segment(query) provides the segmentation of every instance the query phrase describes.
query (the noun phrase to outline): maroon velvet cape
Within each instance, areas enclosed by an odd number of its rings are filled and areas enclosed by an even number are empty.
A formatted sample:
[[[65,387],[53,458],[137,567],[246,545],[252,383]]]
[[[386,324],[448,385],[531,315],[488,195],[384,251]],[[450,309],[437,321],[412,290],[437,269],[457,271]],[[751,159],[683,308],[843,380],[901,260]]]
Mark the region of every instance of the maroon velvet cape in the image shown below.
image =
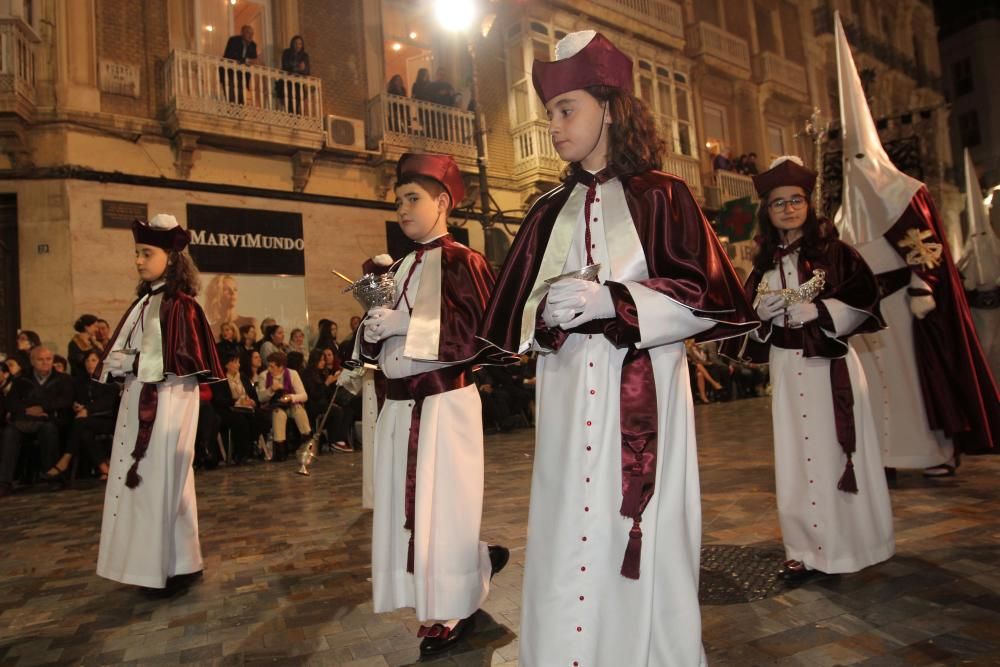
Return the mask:
[[[491,267],[483,255],[455,241],[449,233],[419,247],[425,251],[441,247],[441,290],[440,333],[437,362],[447,363],[474,362],[486,346],[475,337],[482,320],[484,310],[495,280]],[[381,340],[378,344],[361,343],[362,356],[371,360],[376,360],[382,345]],[[379,267],[369,260],[364,264],[363,269],[366,273],[385,273],[390,267]],[[406,280],[407,276],[395,275],[398,284]]]
[[[805,357],[834,359],[844,357],[848,349],[847,339],[854,334],[875,332],[886,327],[879,309],[879,294],[877,281],[868,266],[854,248],[836,239],[830,239],[822,257],[807,257],[801,249],[798,255],[798,279],[800,285],[810,278],[816,268],[826,271],[824,288],[814,301],[823,314],[822,299],[836,299],[857,310],[866,312],[869,316],[854,330],[837,337],[831,337],[822,330],[824,324],[832,332],[832,324],[823,317],[804,324],[799,330],[802,335],[803,353]],[[748,337],[742,360],[758,363],[768,363],[770,343],[756,341]],[[748,277],[744,289],[749,301],[754,298],[764,273],[755,268]],[[738,357],[741,341],[734,339],[724,343],[719,352],[733,358]],[[761,325],[761,338],[770,331],[773,324],[766,322]]]
[[[646,258],[649,278],[639,283],[691,309],[696,316],[716,321],[716,325],[694,337],[701,342],[735,336],[755,329],[759,323],[745,297],[728,257],[683,180],[660,171],[649,171],[640,174],[621,177],[626,201]],[[588,178],[586,171],[578,170],[567,182],[539,198],[527,215],[516,237],[496,284],[479,335],[497,348],[514,353],[518,351],[523,310],[536,279],[556,219],[578,181]],[[618,347],[633,346],[640,341],[637,307],[623,284],[607,281],[616,309],[616,317],[597,321],[604,335]],[[552,337],[554,350],[569,332],[559,329],[546,331],[538,317],[539,330],[546,345]],[[598,180],[613,178],[614,174],[606,170],[597,175]],[[591,333],[594,323],[585,325]]]
[[[165,295],[161,301],[159,316],[163,346],[163,375],[170,374],[178,376],[200,375],[202,380],[217,381],[225,378],[214,342],[214,335],[202,309],[194,298],[181,292],[172,297]],[[128,315],[143,296],[132,303],[126,311],[110,339],[114,342],[119,335]],[[101,377],[104,358],[112,351],[109,346],[102,357],[102,361],[95,370],[94,377]]]
[[[913,318],[912,323],[917,366],[927,418],[931,428],[942,430],[953,439],[959,451],[968,454],[995,453],[1000,435],[1000,395],[977,336],[961,279],[950,254],[936,209],[926,187],[920,187],[902,216],[885,234],[886,239],[897,253],[905,260],[908,250],[897,245],[911,229],[929,230],[934,238],[925,239],[926,243],[940,243],[942,247],[941,262],[935,267],[909,265],[910,269],[930,285],[936,307],[922,319]]]

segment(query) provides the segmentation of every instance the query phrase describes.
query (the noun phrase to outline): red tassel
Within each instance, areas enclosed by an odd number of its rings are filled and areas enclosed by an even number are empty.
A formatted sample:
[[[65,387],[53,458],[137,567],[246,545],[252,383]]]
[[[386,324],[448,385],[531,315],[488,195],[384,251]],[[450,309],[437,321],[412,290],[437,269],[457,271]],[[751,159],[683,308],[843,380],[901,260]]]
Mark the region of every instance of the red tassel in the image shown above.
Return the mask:
[[[635,580],[639,579],[641,546],[642,542],[642,533],[638,521],[634,521],[633,526],[629,533],[629,538],[621,570],[621,575],[627,578]]]
[[[126,486],[131,489],[136,488],[142,480],[142,477],[137,473],[138,461],[135,461],[129,469],[126,476]]]
[[[621,515],[633,519],[641,514],[640,508],[642,497],[642,479],[640,475],[632,474],[626,483],[625,490],[620,511]]]
[[[407,572],[412,574],[414,571],[414,540],[412,532],[411,533],[408,544],[407,565]]]
[[[858,493],[857,483],[853,463],[849,455],[844,472],[838,483],[837,488],[842,491],[849,493]]]

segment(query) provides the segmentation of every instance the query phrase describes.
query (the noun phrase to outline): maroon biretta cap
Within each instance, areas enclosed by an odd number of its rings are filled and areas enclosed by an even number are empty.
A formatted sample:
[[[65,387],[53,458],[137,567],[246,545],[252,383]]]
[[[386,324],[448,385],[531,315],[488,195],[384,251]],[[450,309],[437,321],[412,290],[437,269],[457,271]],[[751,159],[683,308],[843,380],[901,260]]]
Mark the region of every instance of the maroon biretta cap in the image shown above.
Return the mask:
[[[457,165],[452,157],[441,154],[419,153],[407,153],[402,155],[397,164],[396,174],[398,183],[406,177],[421,176],[433,179],[441,183],[451,198],[451,208],[457,207],[464,199],[465,195],[464,183]]]
[[[759,196],[763,198],[774,188],[784,186],[798,186],[804,189],[807,196],[811,194],[814,188],[817,177],[817,173],[786,157],[776,164],[766,171],[752,177],[754,186]]]
[[[138,219],[133,220],[132,231],[135,243],[139,243],[154,246],[167,251],[181,251],[187,246],[191,238],[189,232],[180,226],[172,215],[158,214],[148,222]]]
[[[556,46],[557,60],[548,62],[535,59],[532,70],[532,79],[535,90],[544,103],[561,94],[593,86],[606,86],[620,89],[630,94],[633,92],[632,60],[600,33],[595,33],[592,39],[581,49],[571,56],[559,59],[560,44]],[[561,44],[580,33],[573,33],[562,40]]]

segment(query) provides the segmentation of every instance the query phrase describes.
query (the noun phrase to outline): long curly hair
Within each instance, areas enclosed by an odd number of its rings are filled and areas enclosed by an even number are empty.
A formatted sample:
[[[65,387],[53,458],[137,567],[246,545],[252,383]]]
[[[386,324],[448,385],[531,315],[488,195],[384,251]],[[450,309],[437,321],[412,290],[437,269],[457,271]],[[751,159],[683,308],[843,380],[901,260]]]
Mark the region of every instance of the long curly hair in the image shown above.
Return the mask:
[[[165,281],[164,294],[169,297],[174,297],[179,293],[183,293],[193,297],[197,296],[200,288],[200,274],[193,260],[186,250],[178,251],[167,251],[168,257],[167,267],[163,277]],[[151,289],[146,281],[140,281],[136,289],[136,294],[141,297]]]
[[[606,104],[611,116],[611,123],[608,127],[608,150],[607,163],[620,177],[660,169],[667,151],[666,145],[658,133],[655,120],[648,106],[639,98],[618,88],[603,86],[593,86],[583,89],[603,105]],[[579,164],[575,163],[569,166],[566,176],[570,176],[575,170],[580,168]]]
[[[836,230],[828,220],[818,218],[810,200],[807,195],[808,210],[802,229],[803,234],[800,252],[804,258],[816,260],[824,257],[830,241],[836,238]],[[762,274],[774,267],[774,254],[782,242],[779,229],[773,225],[768,211],[766,196],[760,202],[757,216],[758,248],[753,260],[754,269]]]

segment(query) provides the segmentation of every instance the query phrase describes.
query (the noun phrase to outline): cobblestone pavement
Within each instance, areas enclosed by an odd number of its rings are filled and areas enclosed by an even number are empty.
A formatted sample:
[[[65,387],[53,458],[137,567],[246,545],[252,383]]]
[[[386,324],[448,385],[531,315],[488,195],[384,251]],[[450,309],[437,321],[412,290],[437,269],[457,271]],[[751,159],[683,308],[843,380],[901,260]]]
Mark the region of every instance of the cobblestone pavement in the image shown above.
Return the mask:
[[[407,665],[418,661],[417,623],[410,611],[373,615],[369,577],[371,513],[360,508],[361,454],[321,456],[308,479],[294,474],[293,461],[199,472],[197,480],[205,574],[199,582],[171,599],[150,599],[135,589],[101,579],[94,574],[103,488],[85,482],[58,494],[31,487],[0,501],[5,518],[0,534],[0,665],[81,664],[299,664],[368,666]],[[1000,665],[1000,552],[996,486],[1000,457],[967,458],[957,477],[927,481],[914,471],[902,471],[892,494],[898,553],[892,560],[853,575],[814,579],[794,590],[778,585],[769,597],[747,603],[703,603],[704,641],[711,665]],[[697,407],[706,547],[741,546],[780,559],[780,539],[775,510],[768,398]],[[487,437],[487,494],[482,538],[512,547],[512,562],[497,578],[472,635],[451,656],[421,665],[517,665],[517,639],[533,432],[521,430]]]

